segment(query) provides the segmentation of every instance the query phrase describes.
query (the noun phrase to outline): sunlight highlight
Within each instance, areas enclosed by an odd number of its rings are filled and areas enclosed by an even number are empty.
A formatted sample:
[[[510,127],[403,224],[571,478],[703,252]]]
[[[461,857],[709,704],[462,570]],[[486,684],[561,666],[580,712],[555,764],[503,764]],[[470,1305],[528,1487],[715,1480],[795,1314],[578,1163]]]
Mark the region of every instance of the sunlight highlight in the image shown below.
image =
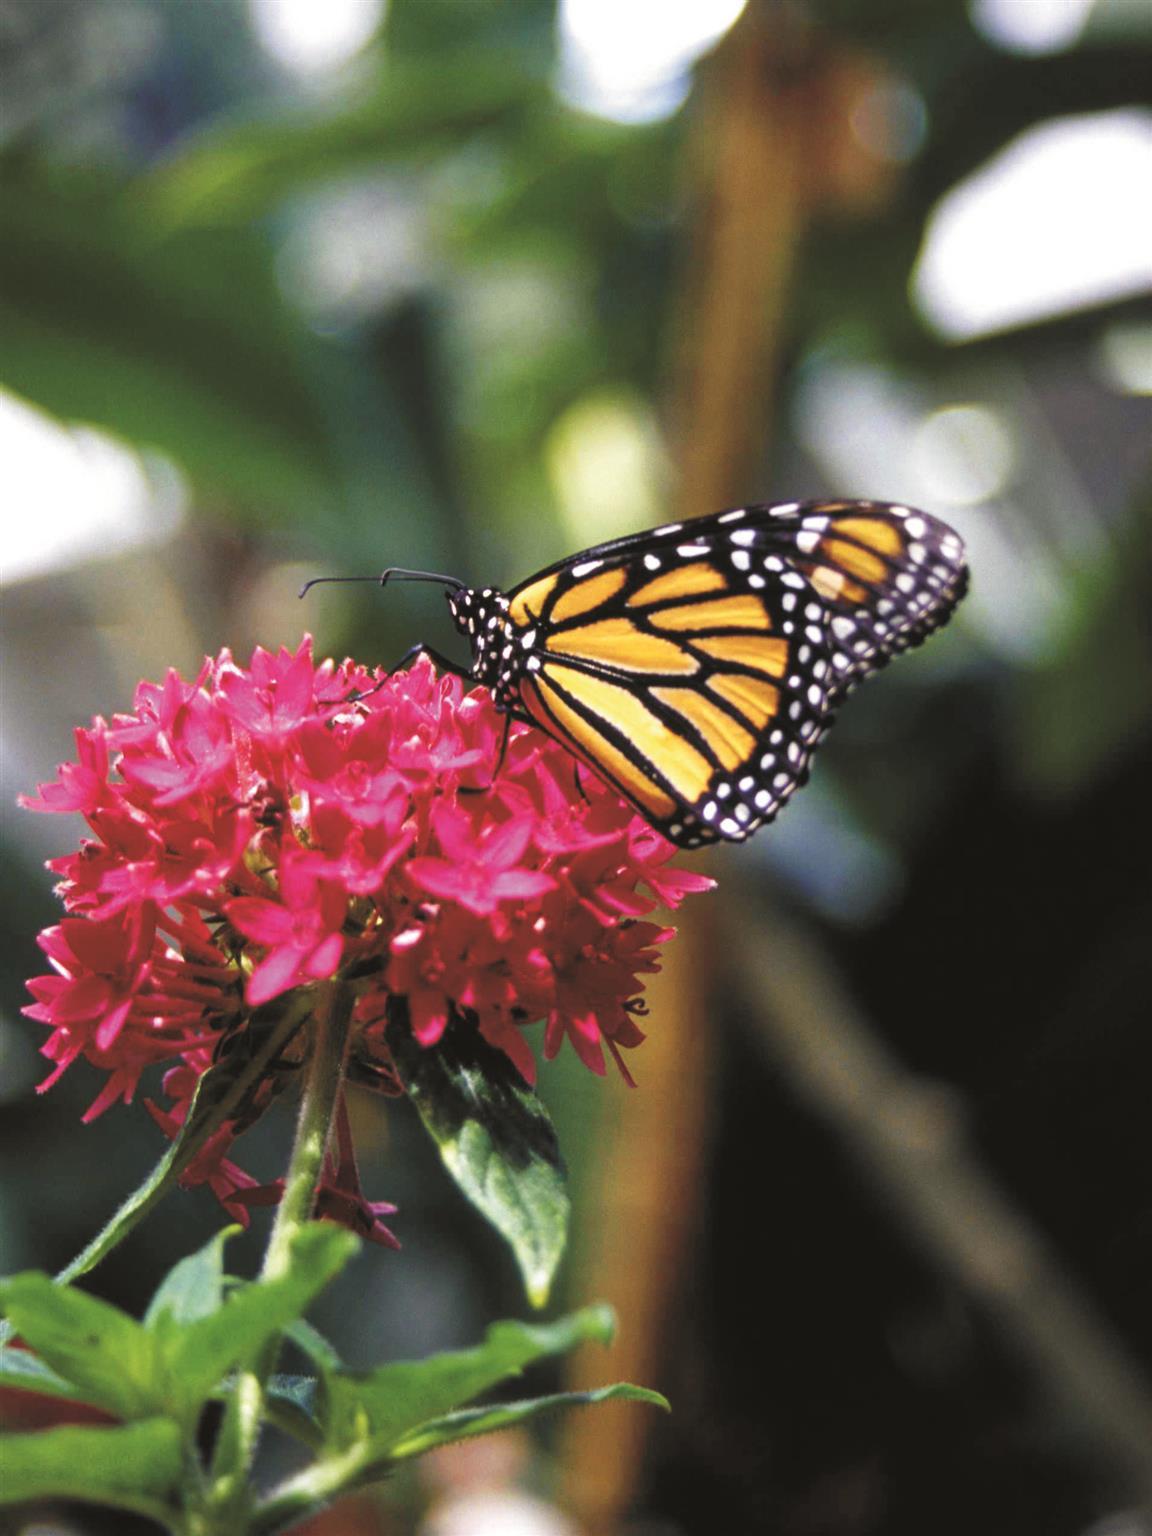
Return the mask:
[[[301,74],[322,73],[347,63],[374,37],[383,22],[386,10],[386,0],[249,0],[252,26],[264,50],[286,69]]]
[[[949,507],[982,505],[1005,494],[1014,465],[1013,439],[1003,415],[983,404],[952,405],[932,412],[916,427],[909,445],[910,464],[925,488],[924,502],[928,505],[946,503]]]
[[[972,0],[969,9],[973,25],[991,42],[1008,51],[1031,55],[1059,52],[1075,45],[1083,31],[1096,0]]]
[[[570,103],[583,111],[621,122],[648,122],[668,116],[682,104],[690,88],[690,69],[697,59],[720,39],[742,13],[747,0],[562,0],[560,10],[561,92]]]
[[[159,485],[137,453],[95,429],[67,427],[7,392],[0,391],[0,458],[5,466],[6,501],[15,514],[5,519],[0,534],[0,583],[6,585],[169,539],[182,519],[186,495],[183,481],[168,461],[161,461],[167,486]]]
[[[1152,183],[1152,112],[1127,109],[1054,121],[1025,132],[985,166],[947,192],[930,217],[913,278],[914,299],[928,320],[947,338],[962,340],[1137,295],[1152,288],[1152,221],[1147,193]]]
[[[604,391],[576,402],[562,414],[549,433],[544,458],[565,531],[573,543],[589,544],[619,536],[638,526],[658,522],[667,515],[662,495],[669,473],[657,426],[647,402],[625,391]]]

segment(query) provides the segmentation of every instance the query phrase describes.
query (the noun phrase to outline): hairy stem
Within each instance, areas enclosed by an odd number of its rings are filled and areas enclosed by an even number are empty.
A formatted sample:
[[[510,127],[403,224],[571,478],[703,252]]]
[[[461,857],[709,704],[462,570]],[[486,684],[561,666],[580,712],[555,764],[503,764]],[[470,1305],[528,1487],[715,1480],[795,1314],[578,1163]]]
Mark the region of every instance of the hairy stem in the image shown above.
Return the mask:
[[[266,1280],[283,1276],[290,1267],[293,1238],[310,1218],[323,1172],[327,1147],[341,1091],[354,995],[348,984],[337,981],[317,986],[313,1030],[313,1046],[303,1090],[298,1124],[283,1196],[277,1209],[261,1273]],[[216,1536],[238,1536],[246,1530],[251,1502],[249,1482],[264,1413],[265,1385],[274,1368],[280,1340],[272,1340],[249,1369],[240,1373],[225,1411],[213,1461],[209,1504],[214,1518],[207,1528]]]

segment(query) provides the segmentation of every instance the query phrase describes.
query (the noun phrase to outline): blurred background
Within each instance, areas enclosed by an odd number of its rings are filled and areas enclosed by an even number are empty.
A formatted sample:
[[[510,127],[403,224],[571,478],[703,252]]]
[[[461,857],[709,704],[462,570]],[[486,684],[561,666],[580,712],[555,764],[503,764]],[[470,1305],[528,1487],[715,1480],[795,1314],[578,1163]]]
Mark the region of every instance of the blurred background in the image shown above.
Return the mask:
[[[80,1065],[40,1101],[39,1028],[18,1018],[40,928],[58,915],[42,860],[73,847],[79,829],[13,807],[71,751],[71,727],[127,706],[136,679],[315,632],[319,652],[389,662],[418,638],[460,653],[441,602],[428,588],[296,590],[304,577],[421,565],[504,586],[565,553],[653,522],[742,502],[829,495],[910,501],[951,520],[971,547],[973,591],[948,631],[851,700],[802,796],[755,843],[711,856],[720,892],[697,901],[656,985],[634,1092],[558,1061],[543,1076],[575,1183],[577,1218],[560,1305],[606,1298],[622,1315],[619,1344],[536,1386],[633,1378],[669,1394],[673,1416],[620,1404],[554,1424],[550,1436],[452,1460],[325,1517],[324,1532],[629,1536],[1146,1536],[1152,1497],[1152,894],[1150,886],[1152,479],[1152,8],[1127,0],[0,0],[0,541],[4,621],[0,1269],[64,1264],[160,1155],[161,1137],[140,1108],[78,1124],[96,1086]],[[398,1201],[402,1254],[372,1250],[317,1320],[361,1364],[469,1343],[496,1316],[524,1314],[510,1259],[454,1192],[406,1108],[356,1105],[369,1195]],[[210,1196],[179,1193],[92,1280],[103,1295],[140,1308],[162,1271],[220,1225]],[[127,1521],[74,1510],[16,1516],[12,1530],[127,1531]],[[247,1137],[252,1173],[277,1170],[285,1119]],[[237,1269],[256,1262],[259,1231],[232,1250]]]

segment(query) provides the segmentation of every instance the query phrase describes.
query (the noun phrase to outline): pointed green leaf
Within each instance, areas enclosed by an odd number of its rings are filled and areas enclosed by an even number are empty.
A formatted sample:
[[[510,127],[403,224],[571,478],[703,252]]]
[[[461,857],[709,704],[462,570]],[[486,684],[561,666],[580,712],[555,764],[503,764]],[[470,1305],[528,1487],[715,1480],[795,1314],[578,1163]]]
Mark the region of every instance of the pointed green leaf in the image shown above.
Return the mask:
[[[315,1327],[303,1318],[289,1325],[285,1331],[287,1336],[323,1374],[341,1369],[343,1362],[334,1347]]]
[[[386,1035],[400,1078],[459,1188],[512,1246],[532,1305],[544,1306],[565,1245],[569,1213],[564,1169],[552,1124],[542,1103],[522,1079],[505,1054],[489,1045],[476,1029],[461,1021],[454,1023],[435,1046],[425,1049],[415,1039],[406,1018],[395,1018]]]
[[[162,1401],[164,1384],[154,1341],[139,1323],[117,1308],[74,1288],[60,1285],[44,1274],[29,1271],[0,1282],[0,1302],[19,1335],[57,1372],[85,1394],[86,1399],[127,1420],[153,1414]]]
[[[482,1344],[472,1349],[441,1354],[422,1361],[392,1363],[369,1373],[338,1372],[328,1377],[326,1429],[329,1444],[339,1452],[361,1442],[367,1453],[377,1456],[386,1452],[412,1430],[464,1404],[538,1360],[567,1351],[587,1340],[610,1343],[615,1322],[609,1308],[601,1306],[587,1308],[549,1324],[533,1326],[507,1320],[489,1327]]]
[[[68,1426],[34,1433],[0,1436],[0,1503],[14,1503],[35,1498],[68,1497],[133,1510],[169,1525],[182,1470],[181,1438],[177,1426],[168,1419],[152,1418],[131,1425],[106,1427]]]
[[[217,1311],[190,1323],[161,1342],[172,1386],[172,1405],[177,1414],[196,1409],[229,1370],[249,1364],[268,1341],[297,1319],[317,1294],[360,1247],[357,1239],[350,1233],[330,1223],[316,1222],[301,1230],[292,1240],[291,1262],[286,1274],[233,1288]]]
[[[323,1446],[324,1438],[317,1413],[317,1401],[320,1385],[317,1378],[276,1373],[267,1382],[265,1410],[266,1416],[283,1431],[318,1452]]]
[[[441,1445],[520,1425],[539,1415],[560,1408],[585,1406],[611,1400],[640,1401],[669,1411],[669,1402],[658,1392],[625,1383],[618,1383],[606,1387],[578,1392],[566,1392],[530,1399],[459,1411],[425,1423],[396,1443],[391,1450],[391,1459],[398,1460],[418,1456]]]
[[[0,1343],[0,1388],[32,1392],[64,1400],[87,1403],[90,1399],[83,1391],[56,1373],[31,1351]]]
[[[161,1283],[152,1300],[144,1320],[145,1326],[154,1331],[167,1326],[176,1326],[193,1322],[218,1310],[224,1299],[223,1248],[228,1239],[241,1230],[239,1226],[233,1225],[221,1230],[200,1250],[177,1263]]]

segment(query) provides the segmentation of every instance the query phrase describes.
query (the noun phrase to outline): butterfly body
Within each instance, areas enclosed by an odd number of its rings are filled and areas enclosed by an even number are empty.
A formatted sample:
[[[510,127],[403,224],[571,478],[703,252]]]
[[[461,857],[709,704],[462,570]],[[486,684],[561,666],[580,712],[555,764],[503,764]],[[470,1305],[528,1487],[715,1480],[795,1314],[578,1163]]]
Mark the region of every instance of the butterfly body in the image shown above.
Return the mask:
[[[508,592],[454,588],[446,593],[454,620],[473,645],[472,677],[492,688],[499,707],[548,731],[629,799],[667,837],[687,848],[722,839],[740,842],[773,817],[807,777],[810,759],[842,699],[860,680],[946,622],[967,586],[963,542],[945,523],[915,509],[876,502],[807,502],[738,508],[602,544],[544,569]]]

